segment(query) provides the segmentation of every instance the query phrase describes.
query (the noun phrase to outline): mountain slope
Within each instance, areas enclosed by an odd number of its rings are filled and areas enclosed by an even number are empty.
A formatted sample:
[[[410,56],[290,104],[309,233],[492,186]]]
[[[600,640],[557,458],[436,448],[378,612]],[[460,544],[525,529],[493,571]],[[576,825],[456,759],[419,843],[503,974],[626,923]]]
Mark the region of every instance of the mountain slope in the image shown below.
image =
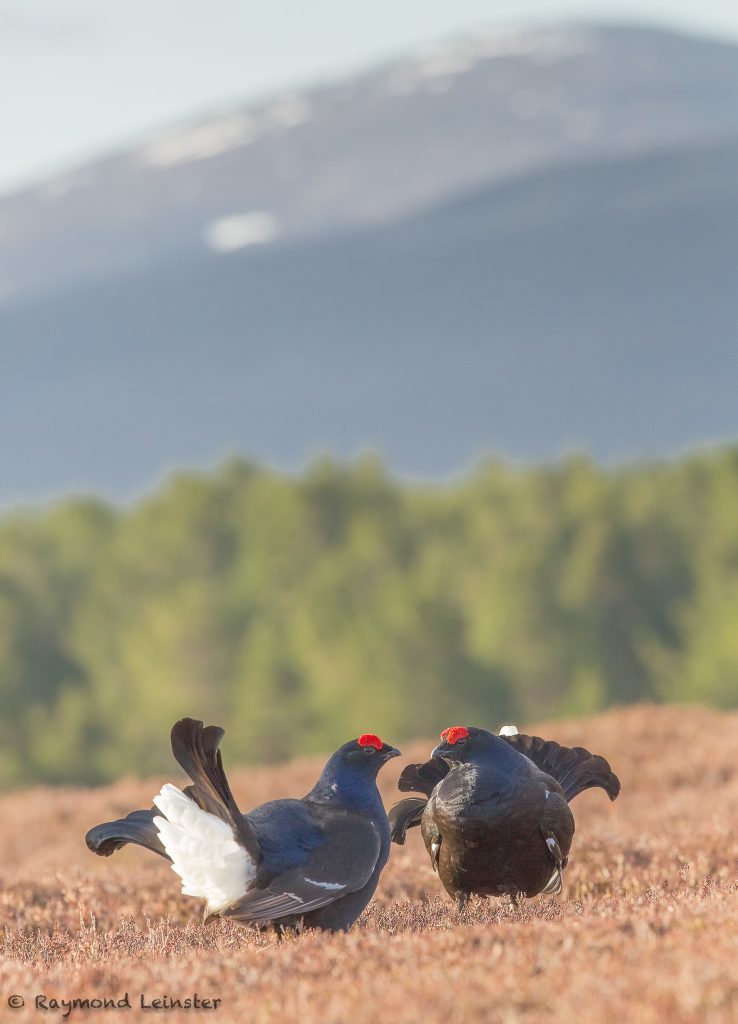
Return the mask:
[[[173,463],[205,463],[231,449],[293,466],[324,446],[341,456],[376,443],[399,470],[435,476],[457,471],[484,450],[522,458],[547,458],[579,443],[603,458],[670,453],[691,443],[738,433],[736,402],[738,298],[734,285],[734,254],[738,247],[738,147],[737,143],[543,170],[526,178],[476,191],[397,224],[351,232],[332,238],[193,258],[157,270],[0,311],[4,353],[0,431],[17,442],[4,448],[0,500],[38,496],[79,484],[119,496],[138,490]]]
[[[277,238],[290,241],[395,220],[464,192],[555,163],[650,152],[666,146],[697,145],[738,133],[738,47],[644,28],[575,26],[476,37],[407,59],[355,79],[233,111],[154,137],[130,150],[0,201],[0,300],[57,290],[189,258],[206,248],[225,249]]]

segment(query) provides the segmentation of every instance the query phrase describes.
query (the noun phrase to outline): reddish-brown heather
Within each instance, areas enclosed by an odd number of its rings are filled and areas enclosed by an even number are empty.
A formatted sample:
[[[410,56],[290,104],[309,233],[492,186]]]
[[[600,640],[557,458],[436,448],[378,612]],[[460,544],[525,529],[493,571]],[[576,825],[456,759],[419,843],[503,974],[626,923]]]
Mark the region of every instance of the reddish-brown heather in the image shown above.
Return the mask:
[[[284,1019],[309,1024],[496,1022],[573,1022],[647,1024],[738,1021],[738,716],[697,709],[634,707],[583,720],[536,726],[534,731],[568,744],[580,743],[608,757],[624,784],[620,799],[612,805],[601,791],[584,793],[574,804],[577,829],[562,898],[537,898],[518,910],[497,901],[478,901],[461,917],[439,888],[416,832],[404,848],[395,848],[373,904],[349,935],[307,934],[282,941],[222,922],[203,928],[198,903],[179,894],[178,881],[161,859],[131,847],[109,859],[95,858],[84,847],[84,831],[93,824],[148,804],[161,781],[128,778],[102,790],[34,789],[0,798],[2,833],[0,840],[0,1022],[60,1019],[32,1009],[36,993],[58,998],[129,995],[135,1007],[140,996],[183,998],[194,993],[223,1000],[217,1011],[124,1012],[72,1010],[71,1021],[165,1020],[170,1024],[198,1019],[256,1024]],[[315,777],[320,761],[306,760],[283,766],[233,771],[232,785],[243,809],[272,797],[305,793]],[[384,771],[383,794],[391,803],[403,757]],[[418,759],[430,749],[427,741],[406,745],[405,755]],[[9,1010],[6,999],[14,993],[25,997],[26,1009]]]

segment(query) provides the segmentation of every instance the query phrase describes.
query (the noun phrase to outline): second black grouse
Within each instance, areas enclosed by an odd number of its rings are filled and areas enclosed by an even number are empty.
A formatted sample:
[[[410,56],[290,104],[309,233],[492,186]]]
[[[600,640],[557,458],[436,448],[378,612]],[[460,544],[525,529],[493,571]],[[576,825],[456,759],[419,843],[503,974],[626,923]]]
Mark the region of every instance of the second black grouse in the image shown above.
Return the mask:
[[[586,788],[601,787],[614,801],[621,786],[606,760],[580,747],[566,748],[555,742],[519,734],[514,727],[505,727],[499,736],[478,728],[458,726],[445,730],[429,761],[405,767],[398,784],[400,790],[422,792],[426,796],[405,798],[392,808],[389,815],[393,841],[402,845],[408,828],[419,825],[432,863],[448,893],[463,907],[472,894],[487,896],[554,894],[560,892],[574,831],[574,820],[568,803]]]

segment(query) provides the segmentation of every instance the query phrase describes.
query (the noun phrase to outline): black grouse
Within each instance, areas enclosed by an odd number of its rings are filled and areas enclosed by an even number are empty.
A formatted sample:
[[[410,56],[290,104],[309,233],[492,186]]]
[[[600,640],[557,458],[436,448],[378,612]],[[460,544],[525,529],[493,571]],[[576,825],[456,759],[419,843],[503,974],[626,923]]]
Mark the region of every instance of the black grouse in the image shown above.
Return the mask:
[[[269,801],[244,815],[239,811],[224,773],[219,746],[224,730],[187,718],[175,723],[171,735],[173,755],[193,782],[183,791],[168,783],[154,799],[155,808],[131,812],[127,817],[91,828],[85,839],[91,851],[107,857],[127,843],[138,844],[165,857],[182,880],[182,892],[206,901],[205,922],[219,916],[245,924],[270,925],[277,929],[307,927],[333,931],[348,930],[371,900],[390,851],[390,826],[375,782],[379,768],[400,752],[371,733],[346,743],[330,758],[314,788],[304,798]]]
[[[601,787],[614,801],[621,786],[606,760],[580,747],[566,748],[555,742],[520,734],[513,726],[504,727],[499,736],[479,728],[456,726],[444,731],[428,762],[406,766],[398,783],[400,790],[422,792],[425,796],[402,799],[389,813],[393,842],[404,844],[407,828],[419,825],[432,863],[448,893],[462,909],[471,895],[516,897],[559,893],[575,828],[569,802],[586,788]]]

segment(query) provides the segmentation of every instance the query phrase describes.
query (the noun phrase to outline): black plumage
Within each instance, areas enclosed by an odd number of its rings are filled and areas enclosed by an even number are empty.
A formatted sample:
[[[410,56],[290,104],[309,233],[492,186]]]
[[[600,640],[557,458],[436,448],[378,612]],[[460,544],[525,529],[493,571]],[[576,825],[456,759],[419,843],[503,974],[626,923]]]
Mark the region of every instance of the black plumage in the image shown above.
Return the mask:
[[[581,747],[567,748],[555,742],[516,733],[497,736],[484,730],[471,727],[454,727],[445,731],[429,762],[406,766],[397,785],[401,791],[424,793],[398,801],[389,814],[393,842],[404,844],[407,829],[419,825],[433,866],[449,894],[463,907],[471,894],[486,896],[529,896],[560,891],[574,831],[574,821],[568,802],[590,787],[602,787],[614,801],[621,786],[606,760]]]
[[[224,773],[219,748],[224,730],[185,718],[172,728],[172,753],[193,782],[182,792],[172,786],[164,786],[152,809],[135,811],[124,818],[96,826],[86,834],[88,848],[106,857],[127,843],[138,844],[168,859],[183,881],[183,892],[206,900],[206,921],[218,916],[248,924],[347,930],[369,903],[390,852],[390,827],[375,781],[380,767],[400,752],[370,733],[346,743],[330,758],[314,788],[303,798],[270,801],[243,815],[239,810]]]

